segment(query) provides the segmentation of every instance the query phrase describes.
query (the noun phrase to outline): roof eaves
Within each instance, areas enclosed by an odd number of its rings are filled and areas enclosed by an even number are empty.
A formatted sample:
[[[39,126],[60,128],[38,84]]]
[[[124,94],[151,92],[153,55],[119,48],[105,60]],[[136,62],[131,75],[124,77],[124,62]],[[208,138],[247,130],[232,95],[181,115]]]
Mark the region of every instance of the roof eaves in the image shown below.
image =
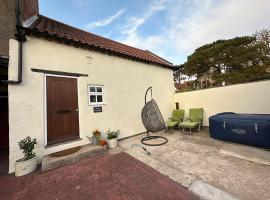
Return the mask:
[[[78,41],[72,40],[74,39],[69,39],[63,36],[64,37],[61,37],[56,34],[51,34],[46,31],[44,32],[42,32],[36,29],[33,29],[25,28],[26,32],[26,34],[30,34],[41,37],[44,37],[48,39],[53,39],[66,44],[69,44],[76,47],[80,47],[92,50],[98,52],[104,53],[128,59],[145,63],[149,64],[153,64],[158,66],[161,67],[173,70],[174,69],[172,65],[168,65],[159,63],[152,61],[147,60],[125,54],[119,52],[113,51],[109,49],[101,47],[97,45],[89,45],[89,44]]]
[[[111,40],[85,31],[68,25],[46,17],[39,15],[38,16],[34,16],[25,21],[25,24],[23,28],[26,30],[26,34],[32,34],[44,37],[51,39],[57,40],[66,44],[72,44],[73,46],[86,48],[111,55],[115,55],[119,57],[122,57],[150,64],[154,64],[162,67],[174,70],[173,64],[166,60],[149,51],[144,51],[147,53],[145,56],[141,56],[137,55],[143,52],[144,50],[139,49]],[[113,49],[97,44],[90,44],[86,41],[80,40],[71,36],[65,34],[65,32],[58,32],[47,30],[41,30],[38,28],[40,21],[43,17],[56,23],[59,23],[69,27],[80,31],[84,34],[90,34],[99,39],[102,38],[107,41],[110,41],[115,44],[120,45]],[[135,55],[130,55],[122,50],[120,47],[122,45],[126,46],[127,51],[135,51]],[[151,58],[153,56],[157,58],[161,61],[156,61]],[[131,50],[128,48],[132,48]],[[44,21],[47,22],[49,21]]]
[[[148,50],[144,50],[150,53],[154,56],[157,57],[162,60],[169,64],[170,66],[174,66],[172,65],[174,64],[165,59],[152,52]]]

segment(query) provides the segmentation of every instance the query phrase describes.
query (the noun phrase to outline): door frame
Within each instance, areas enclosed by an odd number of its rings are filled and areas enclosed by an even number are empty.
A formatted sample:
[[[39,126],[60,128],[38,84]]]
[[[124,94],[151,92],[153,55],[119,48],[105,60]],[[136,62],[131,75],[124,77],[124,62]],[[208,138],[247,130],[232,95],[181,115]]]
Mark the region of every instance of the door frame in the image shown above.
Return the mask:
[[[50,147],[48,146],[47,135],[47,77],[54,77],[67,78],[76,79],[77,85],[77,98],[78,108],[80,111],[79,106],[79,97],[78,92],[79,94],[78,79],[80,77],[70,76],[59,75],[51,74],[45,74],[44,79],[44,147]],[[78,115],[79,125],[78,123],[79,129],[79,138],[80,136],[80,120],[79,113],[78,111]],[[61,144],[60,142],[59,144]],[[54,146],[53,144],[52,146]]]

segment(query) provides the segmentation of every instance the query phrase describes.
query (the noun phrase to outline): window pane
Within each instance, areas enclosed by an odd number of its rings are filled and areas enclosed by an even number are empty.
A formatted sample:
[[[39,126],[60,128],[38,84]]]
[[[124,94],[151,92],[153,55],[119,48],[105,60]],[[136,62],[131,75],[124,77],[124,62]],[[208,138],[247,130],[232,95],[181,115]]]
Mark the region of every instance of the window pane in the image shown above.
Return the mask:
[[[91,104],[92,102],[96,102],[96,95],[90,95],[90,100]]]
[[[96,91],[101,93],[102,91],[102,87],[98,87],[97,86]]]
[[[94,87],[90,87],[90,91],[89,89],[90,92],[95,92],[96,90],[96,88]]]
[[[97,95],[97,102],[103,102],[103,98],[102,95]]]

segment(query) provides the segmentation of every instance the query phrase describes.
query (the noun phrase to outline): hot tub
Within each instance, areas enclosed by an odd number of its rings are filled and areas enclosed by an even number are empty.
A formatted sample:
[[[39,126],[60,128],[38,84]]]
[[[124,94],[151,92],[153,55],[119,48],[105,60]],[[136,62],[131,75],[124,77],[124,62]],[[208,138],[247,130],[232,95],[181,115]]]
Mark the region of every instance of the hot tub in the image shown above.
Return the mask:
[[[210,133],[211,137],[217,139],[225,141],[232,142],[249,145],[270,149],[270,114],[240,114],[232,113],[226,112],[228,113],[221,113],[214,115],[209,118],[209,125]]]

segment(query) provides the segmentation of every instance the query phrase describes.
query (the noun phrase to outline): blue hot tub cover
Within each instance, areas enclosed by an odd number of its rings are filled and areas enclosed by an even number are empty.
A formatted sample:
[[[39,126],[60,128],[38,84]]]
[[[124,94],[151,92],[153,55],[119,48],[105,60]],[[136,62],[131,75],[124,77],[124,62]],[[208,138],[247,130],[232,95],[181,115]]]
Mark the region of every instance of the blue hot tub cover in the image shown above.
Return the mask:
[[[221,113],[214,115],[209,118],[209,128],[211,137],[217,139],[225,141],[238,143],[250,145],[270,149],[270,114],[238,114],[231,112],[224,112],[226,113]]]

